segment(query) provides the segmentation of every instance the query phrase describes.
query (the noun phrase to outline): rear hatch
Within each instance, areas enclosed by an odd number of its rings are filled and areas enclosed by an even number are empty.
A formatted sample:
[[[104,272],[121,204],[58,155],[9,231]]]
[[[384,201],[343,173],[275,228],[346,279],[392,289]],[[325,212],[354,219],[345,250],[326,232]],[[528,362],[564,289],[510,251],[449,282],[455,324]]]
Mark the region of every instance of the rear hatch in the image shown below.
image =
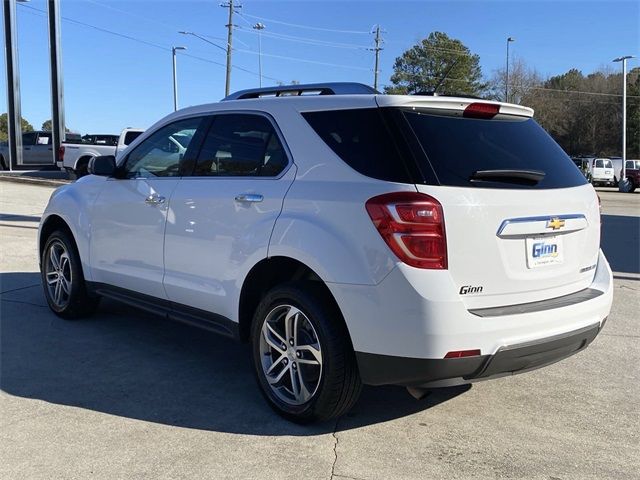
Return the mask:
[[[479,308],[532,302],[566,295],[588,287],[594,276],[600,242],[600,221],[597,195],[580,171],[566,154],[532,118],[532,111],[519,106],[450,98],[420,100],[413,97],[379,96],[378,101],[383,110],[392,111],[393,124],[403,130],[423,180],[416,184],[417,191],[430,195],[441,203],[445,219],[448,269],[467,308]]]

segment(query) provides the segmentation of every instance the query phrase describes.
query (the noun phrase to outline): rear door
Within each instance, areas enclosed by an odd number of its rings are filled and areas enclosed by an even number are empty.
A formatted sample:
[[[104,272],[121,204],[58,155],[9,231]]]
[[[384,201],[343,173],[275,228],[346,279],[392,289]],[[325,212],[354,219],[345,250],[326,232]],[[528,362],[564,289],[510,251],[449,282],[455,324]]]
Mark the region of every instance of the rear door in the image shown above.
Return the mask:
[[[465,118],[461,115],[434,113],[426,109],[403,109],[402,114],[407,128],[415,134],[421,150],[416,157],[427,180],[416,188],[441,202],[444,212],[450,273],[468,307],[473,308],[523,303],[561,296],[587,287],[592,281],[598,256],[600,223],[597,198],[592,188],[572,161],[533,119],[525,116],[499,115],[492,118]]]
[[[265,115],[254,113],[221,113],[213,117],[212,124],[203,142],[193,174],[182,179],[172,197],[165,239],[165,289],[171,301],[231,318],[237,318],[237,306],[242,281],[252,266],[267,256],[269,241],[277,217],[281,211],[284,197],[295,176],[295,169],[290,161],[284,142],[273,119]]]

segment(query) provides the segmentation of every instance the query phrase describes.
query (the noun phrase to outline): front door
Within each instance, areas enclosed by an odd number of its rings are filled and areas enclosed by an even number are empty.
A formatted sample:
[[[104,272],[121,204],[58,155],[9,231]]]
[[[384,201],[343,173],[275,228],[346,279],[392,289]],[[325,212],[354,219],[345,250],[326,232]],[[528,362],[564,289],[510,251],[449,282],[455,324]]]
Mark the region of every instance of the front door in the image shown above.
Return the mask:
[[[119,287],[159,298],[167,299],[162,283],[164,266],[163,251],[165,224],[171,220],[170,199],[180,180],[182,167],[196,149],[193,139],[203,117],[196,117],[177,121],[161,128],[147,138],[128,154],[119,168],[117,177],[107,180],[93,207],[90,247],[90,259],[93,281]]]

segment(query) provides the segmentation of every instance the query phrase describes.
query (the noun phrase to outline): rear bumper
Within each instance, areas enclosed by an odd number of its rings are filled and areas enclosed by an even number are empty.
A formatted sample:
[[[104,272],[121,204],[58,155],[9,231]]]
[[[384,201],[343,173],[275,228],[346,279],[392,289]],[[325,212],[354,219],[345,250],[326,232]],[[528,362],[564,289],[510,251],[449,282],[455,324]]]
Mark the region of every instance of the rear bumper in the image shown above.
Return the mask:
[[[503,346],[495,354],[464,358],[438,359],[420,359],[361,353],[356,353],[362,381],[366,384],[373,385],[391,384],[420,387],[439,387],[457,385],[530,371],[559,361],[583,350],[593,341],[604,325],[603,322],[571,332],[527,343]]]
[[[468,309],[461,299],[447,271],[419,271],[421,279],[427,278],[420,287],[411,279],[412,271],[397,268],[376,286],[328,284],[345,318],[364,382],[370,384],[429,385],[451,385],[531,370],[562,359],[586,347],[595,337],[610,312],[613,295],[612,271],[601,251],[592,283],[584,290],[549,300],[498,308]],[[445,359],[447,352],[479,349],[482,355],[475,357]]]

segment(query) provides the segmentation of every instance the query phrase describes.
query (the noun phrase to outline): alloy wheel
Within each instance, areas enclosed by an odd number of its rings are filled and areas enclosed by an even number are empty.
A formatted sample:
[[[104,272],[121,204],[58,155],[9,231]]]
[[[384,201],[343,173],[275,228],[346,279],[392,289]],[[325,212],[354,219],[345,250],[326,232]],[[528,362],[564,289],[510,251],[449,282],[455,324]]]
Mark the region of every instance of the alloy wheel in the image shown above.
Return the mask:
[[[302,405],[311,399],[318,389],[322,376],[322,351],[316,330],[307,316],[299,309],[291,305],[280,305],[271,310],[265,318],[261,329],[260,340],[260,347],[261,363],[264,375],[273,393],[282,401],[290,405]]]
[[[70,257],[66,247],[62,242],[56,240],[50,244],[46,255],[45,266],[45,271],[46,287],[52,302],[57,309],[62,309],[68,305],[71,297],[71,289],[73,280]]]

